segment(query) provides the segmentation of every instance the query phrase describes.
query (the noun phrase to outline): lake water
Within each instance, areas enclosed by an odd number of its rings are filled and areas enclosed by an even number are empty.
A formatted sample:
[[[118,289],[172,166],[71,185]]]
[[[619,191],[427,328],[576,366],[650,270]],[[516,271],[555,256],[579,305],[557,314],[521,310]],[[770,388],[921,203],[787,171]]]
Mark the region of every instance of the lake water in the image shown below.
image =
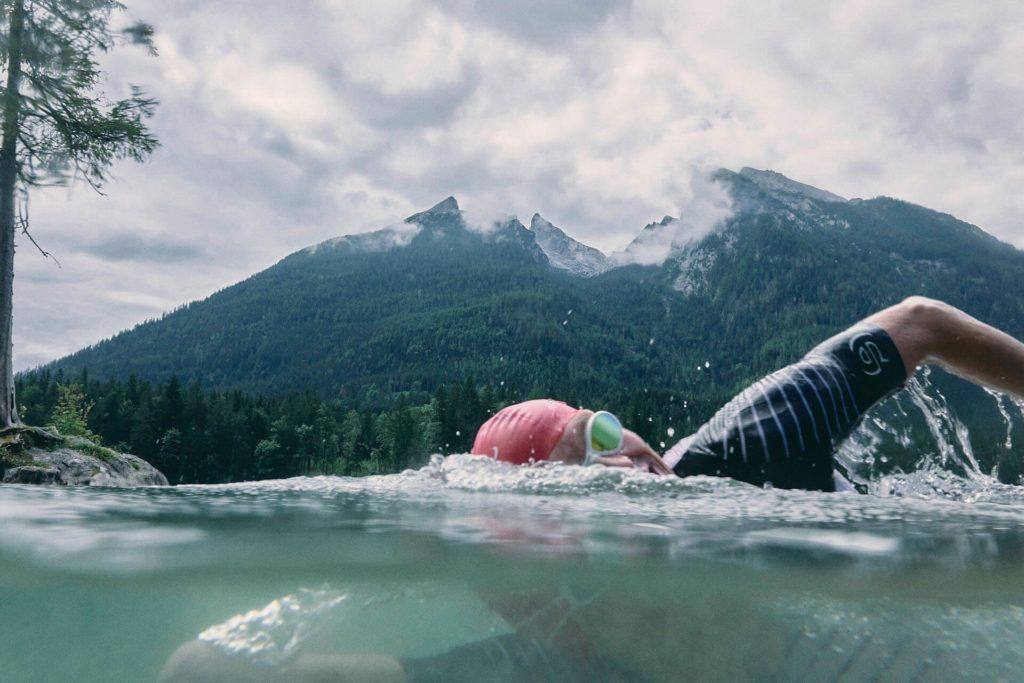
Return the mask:
[[[572,661],[585,640],[580,666],[631,680],[730,679],[757,680],[1021,680],[1024,675],[1024,497],[1021,488],[964,480],[952,495],[951,479],[933,471],[901,479],[902,496],[825,494],[761,489],[715,479],[674,480],[621,471],[564,467],[517,468],[467,456],[450,456],[415,472],[367,479],[312,478],[223,486],[125,490],[7,486],[0,489],[0,656],[6,681],[152,681],[178,645],[198,637],[258,671],[273,672],[304,655],[373,652],[416,658],[511,632],[517,624]],[[572,618],[561,634],[529,632],[531,617],[560,600],[571,605]],[[537,671],[527,669],[520,680],[537,680]]]
[[[485,640],[483,657],[470,645],[441,660],[454,663],[463,680],[892,680],[1024,680],[1024,488],[1004,485],[968,464],[940,428],[922,467],[914,473],[885,475],[867,483],[872,495],[765,490],[726,480],[664,478],[620,470],[561,466],[514,467],[467,455],[439,456],[421,470],[365,479],[322,477],[230,485],[131,490],[0,486],[0,679],[7,681],[152,681],[179,646],[197,639],[223,660],[204,672],[217,680],[296,680],[294,668],[321,655],[336,663],[347,653],[380,653],[417,661]],[[880,425],[866,428],[841,455],[846,460],[862,458]],[[204,681],[199,660],[179,663],[178,673]],[[497,662],[492,653],[512,649],[532,653]],[[971,471],[954,475],[949,458]]]

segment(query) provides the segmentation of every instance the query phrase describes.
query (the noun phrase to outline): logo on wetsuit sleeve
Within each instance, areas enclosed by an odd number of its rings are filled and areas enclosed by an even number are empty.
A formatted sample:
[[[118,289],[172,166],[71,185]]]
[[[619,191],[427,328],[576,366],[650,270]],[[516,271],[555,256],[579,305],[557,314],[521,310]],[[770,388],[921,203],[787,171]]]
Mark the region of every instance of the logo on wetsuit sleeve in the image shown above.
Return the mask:
[[[883,369],[881,364],[889,362],[877,344],[869,338],[873,335],[870,333],[860,333],[851,338],[849,342],[849,349],[857,355],[864,367],[863,371],[866,375],[873,376],[880,374]]]

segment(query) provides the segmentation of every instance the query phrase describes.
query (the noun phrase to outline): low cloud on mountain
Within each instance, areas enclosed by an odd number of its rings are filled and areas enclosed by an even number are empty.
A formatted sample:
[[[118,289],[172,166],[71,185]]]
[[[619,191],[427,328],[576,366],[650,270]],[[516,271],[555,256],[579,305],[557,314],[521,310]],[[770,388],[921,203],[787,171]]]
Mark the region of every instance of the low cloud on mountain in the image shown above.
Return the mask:
[[[695,172],[690,178],[690,192],[680,205],[678,218],[667,216],[660,222],[651,224],[623,251],[613,254],[612,261],[618,264],[661,265],[672,254],[696,245],[717,229],[721,228],[733,214],[733,200],[727,187],[707,173]]]

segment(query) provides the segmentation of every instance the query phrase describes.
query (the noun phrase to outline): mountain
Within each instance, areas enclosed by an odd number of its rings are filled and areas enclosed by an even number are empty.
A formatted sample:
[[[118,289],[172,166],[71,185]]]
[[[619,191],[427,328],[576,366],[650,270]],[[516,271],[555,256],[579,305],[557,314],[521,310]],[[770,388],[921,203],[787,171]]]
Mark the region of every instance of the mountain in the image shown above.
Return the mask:
[[[360,398],[370,389],[379,393],[425,390],[473,376],[528,388],[569,372],[576,386],[601,386],[635,377],[632,362],[611,368],[616,359],[648,344],[649,330],[634,325],[637,315],[656,316],[661,306],[641,277],[625,280],[615,297],[592,295],[614,285],[614,278],[585,291],[578,284],[586,281],[552,266],[533,232],[514,219],[495,225],[487,233],[471,230],[452,198],[377,232],[332,239],[292,254],[270,268],[220,292],[59,361],[52,366],[72,372],[87,368],[92,377],[161,379],[174,375],[185,381],[197,379],[210,388],[236,388],[269,395],[304,389],[341,400]]]
[[[275,394],[304,389],[340,401],[382,400],[401,391],[423,396],[440,385],[468,379],[586,399],[639,386],[686,396],[724,396],[745,382],[797,358],[811,345],[871,312],[915,293],[944,299],[1020,337],[1024,335],[1024,253],[953,217],[888,197],[850,201],[766,170],[719,170],[712,180],[731,200],[731,210],[712,222],[691,211],[648,225],[625,251],[609,259],[535,215],[529,228],[513,218],[482,231],[468,225],[454,197],[377,232],[335,238],[300,251],[232,287],[53,363],[48,369],[90,373],[91,377],[199,380],[207,387]]]
[[[537,243],[546,255],[551,266],[567,271],[571,274],[586,277],[597,275],[609,269],[611,264],[606,256],[598,250],[575,240],[559,228],[536,213],[531,220],[530,230],[534,233]]]

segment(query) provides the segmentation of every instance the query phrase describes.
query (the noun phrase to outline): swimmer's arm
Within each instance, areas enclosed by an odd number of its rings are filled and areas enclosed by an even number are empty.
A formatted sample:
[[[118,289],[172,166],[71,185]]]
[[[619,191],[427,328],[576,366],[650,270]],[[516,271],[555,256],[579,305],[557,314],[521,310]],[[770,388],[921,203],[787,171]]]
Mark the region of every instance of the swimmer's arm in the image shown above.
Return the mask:
[[[176,650],[168,660],[158,678],[159,683],[283,683],[287,682],[306,683],[406,683],[407,677],[402,664],[395,657],[375,654],[349,654],[301,655],[284,669],[261,666],[241,657],[230,657],[211,645],[197,639],[187,642]]]
[[[977,383],[1024,398],[1024,344],[1005,333],[978,320],[947,304],[922,297],[910,297],[899,304],[874,314],[864,321],[882,327],[894,341],[910,376],[920,363],[935,362],[954,373]]]
[[[662,455],[662,459],[668,468],[674,468],[680,461],[688,448],[695,438],[697,434],[691,434],[678,442]]]
[[[482,672],[489,672],[499,679],[557,680],[566,667],[556,652],[547,650],[531,640],[512,634],[507,634],[457,647],[435,655],[400,660],[392,656],[376,654],[343,654],[301,655],[282,669],[259,665],[244,657],[233,657],[210,645],[197,639],[184,644],[169,658],[158,678],[159,683],[404,683],[420,680],[472,680]]]
[[[672,474],[671,469],[653,449],[640,436],[625,428],[624,433],[623,452],[633,459],[638,460],[647,464],[652,472],[663,475]]]
[[[597,461],[605,466],[630,468],[639,467],[645,471],[649,471],[658,474],[666,475],[672,473],[671,469],[653,449],[638,435],[627,429],[623,429],[624,435],[623,446],[615,455],[605,456],[600,456]]]
[[[387,655],[367,654],[328,654],[324,655],[302,655],[289,670],[295,677],[289,680],[330,683],[404,683],[408,680],[403,666],[398,659]]]

